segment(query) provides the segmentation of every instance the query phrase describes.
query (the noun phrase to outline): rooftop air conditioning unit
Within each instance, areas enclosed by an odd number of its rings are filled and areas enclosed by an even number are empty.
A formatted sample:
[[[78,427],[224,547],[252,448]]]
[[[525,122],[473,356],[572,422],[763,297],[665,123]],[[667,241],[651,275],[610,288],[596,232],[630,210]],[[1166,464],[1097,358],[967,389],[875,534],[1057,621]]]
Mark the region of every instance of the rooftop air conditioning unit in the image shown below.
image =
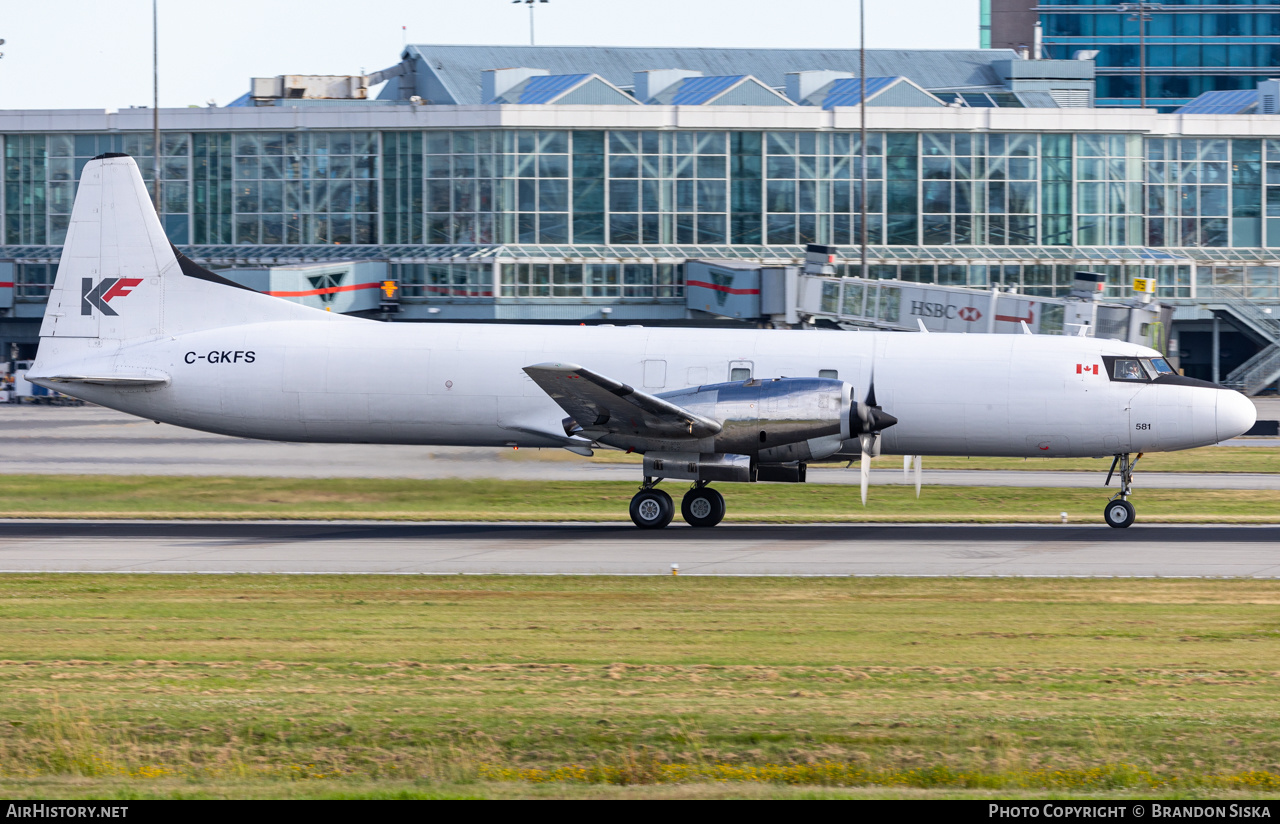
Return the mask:
[[[283,96],[283,77],[256,77],[251,79],[251,97],[257,99],[266,99],[279,98]]]
[[[1060,108],[1088,108],[1090,103],[1090,95],[1088,90],[1080,89],[1050,89],[1049,94]]]
[[[1258,106],[1256,110],[1258,114],[1280,114],[1280,79],[1272,79],[1261,81],[1257,84],[1258,94]]]

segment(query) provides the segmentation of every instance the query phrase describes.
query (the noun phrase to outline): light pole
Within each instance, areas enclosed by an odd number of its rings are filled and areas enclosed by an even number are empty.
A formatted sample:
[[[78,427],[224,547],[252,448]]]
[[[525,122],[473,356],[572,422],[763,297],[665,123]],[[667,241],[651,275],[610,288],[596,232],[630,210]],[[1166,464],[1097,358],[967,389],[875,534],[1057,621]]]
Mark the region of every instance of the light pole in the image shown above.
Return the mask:
[[[865,0],[859,0],[860,64],[860,159],[861,166],[860,179],[860,275],[865,280],[868,276],[868,255],[867,160],[868,156],[867,147],[866,109],[867,80],[866,75]]]
[[[1143,0],[1132,3],[1125,3],[1118,6],[1118,11],[1123,14],[1128,14],[1130,20],[1137,20],[1139,29],[1140,65],[1140,108],[1146,108],[1146,63],[1145,40],[1145,24],[1152,19],[1150,12],[1155,11],[1160,11],[1164,8],[1160,3]]]
[[[156,212],[160,214],[160,180],[161,172],[158,101],[158,0],[152,0],[153,12],[153,176],[153,199]]]
[[[536,45],[535,37],[534,14],[534,8],[536,3],[548,4],[550,0],[512,0],[512,4],[524,4],[528,6],[529,10],[530,40],[530,45]]]

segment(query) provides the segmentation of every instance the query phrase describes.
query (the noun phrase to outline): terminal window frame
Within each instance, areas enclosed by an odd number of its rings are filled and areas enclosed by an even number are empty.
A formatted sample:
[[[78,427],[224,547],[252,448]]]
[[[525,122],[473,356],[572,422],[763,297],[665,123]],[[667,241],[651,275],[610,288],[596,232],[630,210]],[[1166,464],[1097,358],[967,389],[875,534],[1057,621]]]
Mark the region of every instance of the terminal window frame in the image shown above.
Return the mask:
[[[377,132],[367,130],[306,131],[249,131],[232,133],[232,196],[227,206],[232,207],[235,245],[376,244],[379,203],[377,165],[380,151]]]

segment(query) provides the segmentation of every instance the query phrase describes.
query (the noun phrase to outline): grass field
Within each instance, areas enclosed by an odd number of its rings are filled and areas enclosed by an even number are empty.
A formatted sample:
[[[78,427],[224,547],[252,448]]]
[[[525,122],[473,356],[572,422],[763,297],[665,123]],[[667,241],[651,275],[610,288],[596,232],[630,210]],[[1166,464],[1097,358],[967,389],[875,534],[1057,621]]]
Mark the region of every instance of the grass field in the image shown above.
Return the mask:
[[[1139,478],[1141,472],[1280,473],[1280,450],[1272,447],[1206,447],[1178,452],[1146,454],[1139,465]],[[1085,471],[1106,473],[1112,459],[999,458],[934,457],[925,457],[924,466],[933,469],[1056,471]],[[599,450],[590,460],[560,449],[526,449],[502,451],[503,459],[518,461],[548,461],[639,464],[643,457],[614,450]],[[891,470],[902,467],[902,459],[898,456],[884,456],[874,460],[873,468]]]
[[[349,479],[207,478],[203,477],[0,475],[0,495],[7,517],[274,519],[354,519],[506,521],[534,520],[563,521],[626,520],[628,504],[639,484],[623,482],[563,482]],[[857,486],[762,484],[721,486],[728,502],[728,522],[807,523],[869,521],[928,522],[1058,522],[1064,510],[1073,522],[1099,522],[1104,504],[1115,489],[1101,487],[1092,489],[927,486],[919,500],[911,487],[873,487],[867,508],[861,505]],[[1143,490],[1139,484],[1135,500],[1143,522],[1220,523],[1280,523],[1280,494],[1266,490]],[[681,481],[663,485],[677,499],[689,485]]]
[[[766,579],[300,576],[0,575],[0,790],[6,797],[497,797],[530,796],[744,797],[817,796],[1222,796],[1280,794],[1280,740],[1274,720],[1280,689],[1280,583],[1266,581],[983,579]]]

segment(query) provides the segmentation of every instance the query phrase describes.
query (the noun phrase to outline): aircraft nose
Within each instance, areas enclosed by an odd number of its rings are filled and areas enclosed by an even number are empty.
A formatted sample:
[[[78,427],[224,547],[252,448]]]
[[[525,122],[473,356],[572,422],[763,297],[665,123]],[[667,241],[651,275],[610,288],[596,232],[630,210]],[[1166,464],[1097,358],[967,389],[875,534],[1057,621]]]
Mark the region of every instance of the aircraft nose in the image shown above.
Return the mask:
[[[1248,397],[1238,392],[1229,390],[1218,390],[1216,410],[1216,424],[1218,440],[1222,441],[1239,436],[1250,429],[1256,421],[1257,416],[1256,407]]]

